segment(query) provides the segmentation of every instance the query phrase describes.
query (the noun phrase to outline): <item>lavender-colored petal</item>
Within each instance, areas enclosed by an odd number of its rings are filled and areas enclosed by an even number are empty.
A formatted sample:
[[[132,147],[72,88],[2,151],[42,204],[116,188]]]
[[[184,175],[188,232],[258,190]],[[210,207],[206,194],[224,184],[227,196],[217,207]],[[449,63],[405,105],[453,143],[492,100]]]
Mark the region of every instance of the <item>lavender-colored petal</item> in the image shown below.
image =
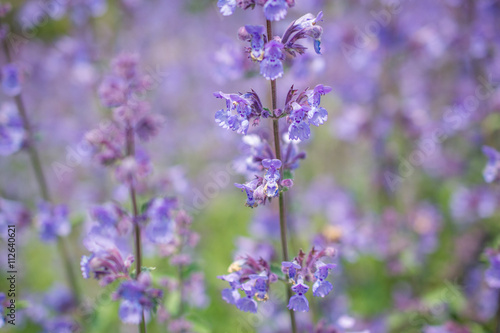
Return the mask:
[[[287,13],[288,5],[286,1],[287,0],[268,0],[264,6],[264,13],[267,19],[271,21],[278,21],[285,18],[285,17]]]

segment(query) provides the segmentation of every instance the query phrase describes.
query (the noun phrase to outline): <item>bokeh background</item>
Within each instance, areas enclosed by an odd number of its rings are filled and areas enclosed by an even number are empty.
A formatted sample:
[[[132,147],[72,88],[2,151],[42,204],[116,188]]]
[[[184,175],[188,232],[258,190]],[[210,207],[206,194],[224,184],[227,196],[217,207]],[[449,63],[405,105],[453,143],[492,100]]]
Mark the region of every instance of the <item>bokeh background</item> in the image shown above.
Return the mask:
[[[275,24],[275,34],[281,34],[291,21],[307,13],[324,12],[322,55],[310,53],[287,63],[284,78],[278,81],[278,97],[282,104],[290,85],[303,89],[321,83],[334,88],[322,101],[329,114],[328,123],[313,130],[313,138],[299,146],[308,153],[294,174],[295,186],[287,193],[292,254],[315,245],[333,244],[339,251],[338,266],[333,275],[334,293],[324,300],[311,300],[312,315],[298,317],[300,321],[316,323],[322,318],[344,332],[494,332],[500,295],[486,284],[483,273],[489,266],[484,250],[498,246],[498,185],[485,183],[482,173],[486,160],[481,151],[482,144],[499,148],[500,70],[500,1],[492,0],[298,0],[285,19]],[[15,60],[24,71],[23,94],[27,111],[37,133],[37,144],[55,201],[69,205],[73,229],[69,238],[76,271],[80,256],[87,253],[81,242],[89,219],[88,207],[111,200],[124,200],[124,189],[118,186],[109,170],[97,166],[89,154],[77,154],[85,133],[111,114],[98,100],[97,89],[113,58],[122,53],[139,54],[141,66],[157,83],[145,96],[166,120],[157,138],[146,146],[154,163],[153,183],[159,194],[176,194],[193,218],[193,229],[202,235],[197,251],[197,263],[205,278],[205,290],[195,290],[193,298],[203,298],[202,305],[188,309],[194,332],[286,332],[287,316],[275,309],[259,315],[244,314],[222,300],[219,292],[227,286],[216,275],[225,274],[236,253],[258,252],[269,243],[279,249],[275,203],[254,210],[244,207],[245,197],[232,183],[245,181],[237,169],[243,155],[241,137],[218,127],[213,114],[223,106],[211,93],[255,90],[264,100],[269,98],[269,86],[245,54],[236,32],[241,25],[265,23],[261,9],[238,11],[224,18],[213,0],[128,0],[78,1],[68,10],[59,10],[53,1],[13,1],[14,11],[6,20],[21,38]],[[43,329],[35,323],[36,307],[44,305],[44,293],[65,283],[57,246],[41,243],[35,227],[27,227],[18,232],[19,298],[24,309],[19,309],[15,330],[7,324],[5,332],[39,332]],[[27,154],[22,152],[0,159],[0,196],[34,208],[40,197]],[[117,315],[118,303],[109,299],[110,290],[99,287],[97,281],[79,279],[86,301],[94,307],[91,332],[135,332],[137,327],[121,324]],[[168,275],[168,263],[157,257],[147,257],[145,262]],[[1,259],[0,290],[6,289],[6,259]],[[165,324],[151,320],[149,332],[166,332]],[[0,104],[11,103],[11,98],[1,94]],[[6,258],[7,249],[2,238],[1,258]],[[175,307],[177,295],[171,295],[168,306]],[[62,175],[59,166],[69,166]],[[278,250],[273,259],[280,262]]]

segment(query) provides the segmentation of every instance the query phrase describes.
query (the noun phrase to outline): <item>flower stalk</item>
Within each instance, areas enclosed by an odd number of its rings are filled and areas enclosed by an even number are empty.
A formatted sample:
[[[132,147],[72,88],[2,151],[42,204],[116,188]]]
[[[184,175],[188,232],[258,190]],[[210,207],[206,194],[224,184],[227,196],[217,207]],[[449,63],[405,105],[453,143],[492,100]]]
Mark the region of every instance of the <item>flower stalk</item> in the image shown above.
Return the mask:
[[[282,252],[283,261],[289,261],[288,254],[287,231],[286,214],[285,207],[284,192],[280,190],[279,197],[279,210],[280,232],[280,236]],[[279,117],[273,117],[273,131],[275,150],[276,159],[282,161],[281,154],[280,134],[279,123]],[[277,108],[277,103],[276,80],[270,80],[273,116],[275,111]],[[290,319],[292,331],[293,333],[297,332],[294,310],[289,309]],[[266,20],[266,24],[268,40],[272,40],[272,23],[270,20]],[[292,295],[291,290],[288,285],[286,285],[287,295],[288,300]],[[284,167],[280,169],[281,179],[284,179],[283,174]]]
[[[21,92],[13,97],[22,121],[22,124],[26,134],[27,148],[30,160],[40,192],[42,199],[47,202],[52,202],[52,200],[47,182],[37,148],[36,147],[33,133],[33,129],[27,113]],[[63,237],[58,237],[57,239],[58,251],[62,259],[65,268],[67,280],[73,292],[76,304],[80,304],[80,293],[75,272],[74,271],[68,247]],[[12,63],[13,61],[8,43],[6,39],[3,39],[2,44],[5,56],[8,63]]]
[[[139,276],[141,272],[142,262],[141,230],[139,224],[138,217],[139,215],[137,201],[135,188],[133,182],[131,181],[129,186],[129,190],[132,207],[133,218],[134,224],[135,256],[136,268],[136,281]],[[126,128],[126,156],[135,156],[135,148],[134,135],[133,128],[128,124]],[[141,321],[139,325],[139,333],[146,333],[146,328],[144,311],[142,311],[142,316]]]

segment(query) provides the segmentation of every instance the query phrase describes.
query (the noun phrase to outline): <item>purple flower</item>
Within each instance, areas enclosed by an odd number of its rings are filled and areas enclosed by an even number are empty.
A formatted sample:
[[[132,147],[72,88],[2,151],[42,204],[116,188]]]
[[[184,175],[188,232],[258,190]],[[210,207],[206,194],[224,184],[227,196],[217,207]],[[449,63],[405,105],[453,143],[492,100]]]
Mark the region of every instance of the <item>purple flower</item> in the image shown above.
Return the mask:
[[[298,283],[292,287],[292,291],[293,291],[297,294],[290,298],[288,306],[288,309],[295,311],[304,312],[308,312],[309,310],[309,306],[307,298],[305,297],[305,293],[307,292],[309,288],[307,285],[303,284],[303,280],[299,279]]]
[[[304,140],[310,138],[310,125],[318,126],[323,124],[327,120],[328,114],[326,110],[320,106],[321,96],[331,91],[331,88],[320,84],[314,88],[303,92],[295,96],[296,91],[292,87],[288,93],[286,109],[289,114],[288,119],[290,123],[288,131],[290,140]]]
[[[111,229],[104,229],[100,226],[95,226],[84,240],[84,244],[87,249],[93,253],[89,256],[81,256],[80,266],[83,278],[88,279],[92,277],[100,281],[100,285],[106,285],[119,278],[127,277],[129,269],[134,259],[132,255],[128,255],[124,261],[124,257],[116,245],[112,236],[107,232]]]
[[[283,262],[282,263],[282,271],[287,274],[291,282],[296,280],[297,273],[297,270],[301,270],[301,266],[295,261],[291,262],[287,262],[285,261]]]
[[[287,13],[288,5],[286,0],[268,0],[263,7],[266,18],[271,21],[280,21],[278,20],[284,19]]]
[[[279,193],[279,189],[278,182],[280,178],[280,172],[279,170],[282,164],[280,160],[276,159],[266,159],[262,161],[263,167],[267,169],[267,171],[264,177],[266,181],[265,188],[264,186],[264,191],[268,197],[276,197]]]
[[[20,203],[2,198],[0,196],[0,238],[8,239],[7,229],[8,225],[15,225],[17,230],[18,231],[27,226],[31,223],[31,213],[25,206]]]
[[[3,103],[0,108],[0,155],[5,156],[10,155],[20,150],[23,145],[25,138],[25,133],[22,121],[18,114],[16,107],[13,103]]]
[[[151,242],[161,244],[165,244],[171,241],[174,236],[174,229],[175,223],[171,216],[171,210],[177,206],[177,202],[175,199],[161,198],[157,198],[152,200],[149,204],[145,215],[149,221],[146,227],[145,232],[146,235]]]
[[[253,192],[254,194],[254,189],[253,189],[245,184],[241,184],[235,183],[234,185],[239,188],[246,193],[247,197],[247,200],[245,205],[248,207],[254,208],[258,206],[254,198]]]
[[[327,94],[332,90],[329,86],[317,85],[313,90],[309,90],[307,93],[308,98],[308,102],[311,108],[308,113],[309,124],[317,126],[324,124],[326,122],[328,115],[327,111],[324,108],[320,107],[321,96]]]
[[[500,153],[492,147],[486,146],[482,146],[482,150],[488,159],[486,166],[483,172],[483,176],[486,182],[490,183],[497,179],[500,166]]]
[[[237,301],[241,298],[240,293],[239,294],[238,290],[240,287],[239,281],[240,277],[241,276],[237,273],[229,273],[231,274],[220,276],[218,276],[218,278],[223,280],[229,282],[231,288],[227,288],[223,290],[222,289],[221,295],[222,293],[222,297],[227,303],[231,304],[236,305]]]
[[[297,43],[301,39],[309,37],[313,39],[315,52],[321,54],[320,50],[321,38],[323,31],[323,29],[316,23],[322,21],[322,11],[316,17],[309,13],[294,21],[287,29],[283,35],[281,42],[285,45],[284,50],[294,57],[297,54],[303,54],[307,48]]]
[[[106,107],[117,107],[124,104],[126,102],[127,94],[127,85],[126,81],[121,78],[114,76],[107,76],[102,82],[99,87],[98,92],[100,98],[102,103]]]
[[[490,266],[485,272],[485,280],[489,286],[489,287],[498,289],[499,287],[500,289],[500,255],[497,251],[489,250],[487,252],[490,265]]]
[[[13,64],[9,64],[2,67],[1,73],[2,87],[4,93],[9,96],[15,96],[21,93],[21,74],[19,69],[17,65]]]
[[[313,296],[320,297],[324,297],[330,293],[333,288],[332,284],[328,281],[326,279],[329,273],[329,270],[336,266],[333,264],[326,264],[320,261],[315,264],[317,269],[314,275],[316,279],[317,279],[313,285]]]
[[[258,95],[254,91],[243,94],[225,94],[221,92],[214,93],[214,97],[226,100],[226,109],[222,109],[215,113],[215,121],[223,128],[233,130],[240,134],[244,134],[246,135],[252,118],[259,118],[260,116],[264,116],[264,111]]]
[[[243,287],[245,293],[245,297],[243,297],[237,300],[236,304],[237,308],[241,311],[246,312],[256,313],[257,311],[257,303],[253,298],[254,290],[253,292],[253,287],[247,284],[246,283]]]
[[[41,240],[45,242],[49,242],[57,240],[58,237],[64,237],[70,234],[71,229],[71,225],[68,218],[68,208],[64,205],[52,205],[46,202],[42,202],[38,207],[39,211],[38,212],[37,219]]]
[[[220,8],[220,13],[225,16],[227,16],[232,15],[236,7],[236,0],[218,0],[217,6]]]
[[[264,57],[260,64],[260,74],[264,76],[267,80],[275,80],[283,75],[283,67],[282,60],[284,56],[282,52],[283,44],[274,40],[273,40],[265,45]]]
[[[262,61],[264,57],[264,46],[265,42],[264,35],[265,30],[264,26],[260,26],[246,25],[245,28],[246,32],[250,35],[251,51],[250,53],[251,57],[254,61]]]
[[[139,275],[138,280],[127,280],[121,283],[114,297],[115,300],[121,299],[121,302],[119,310],[119,315],[122,322],[129,324],[139,324],[141,321],[143,311],[149,311],[155,308],[159,300],[164,295],[160,289],[151,288],[151,278],[149,273],[144,272]]]
[[[310,109],[308,106],[302,106],[295,102],[292,105],[292,111],[289,118],[291,121],[288,131],[289,136],[290,140],[307,140],[310,136],[310,130],[309,125],[305,120],[305,116]]]

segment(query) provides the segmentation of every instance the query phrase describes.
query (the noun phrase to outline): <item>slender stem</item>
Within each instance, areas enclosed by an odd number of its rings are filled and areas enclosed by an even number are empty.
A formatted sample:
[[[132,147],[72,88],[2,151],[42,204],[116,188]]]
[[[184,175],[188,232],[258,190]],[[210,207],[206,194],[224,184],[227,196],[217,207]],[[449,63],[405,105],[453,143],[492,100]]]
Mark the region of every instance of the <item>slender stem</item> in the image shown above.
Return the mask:
[[[138,208],[135,188],[133,182],[131,182],[129,187],[129,191],[132,204],[133,218],[134,223],[135,245],[136,278],[137,279],[141,272],[142,263],[141,242],[141,231],[138,220]],[[126,156],[135,156],[135,146],[133,128],[127,123],[126,132]],[[142,319],[139,325],[139,333],[146,333],[146,328],[144,311],[142,311]]]
[[[14,98],[17,108],[22,120],[23,127],[25,131],[27,139],[27,149],[41,195],[44,201],[48,202],[52,202],[46,179],[38,152],[36,148],[33,131],[21,94],[17,94]],[[65,268],[68,281],[73,291],[76,303],[79,304],[80,300],[80,294],[76,276],[72,264],[68,249],[64,239],[58,236],[58,241],[59,252],[62,258]],[[10,63],[12,63],[12,56],[11,56],[8,44],[7,39],[4,39],[2,44],[6,59]]]
[[[283,261],[288,261],[287,228],[285,208],[284,192],[279,192],[279,209],[280,231]],[[280,130],[279,129],[279,119],[273,118],[273,130],[275,149],[275,154],[277,159],[281,160]],[[272,110],[273,114],[277,107],[276,80],[271,80],[271,88]],[[294,310],[289,310],[292,332],[295,333],[297,332]],[[271,40],[273,36],[272,29],[272,22],[268,20],[266,22],[268,40]],[[287,284],[286,288],[289,300],[291,296],[291,290]],[[281,179],[283,179],[283,167],[280,171],[281,175]]]
[[[184,310],[184,300],[183,302],[184,296],[184,287],[183,289],[184,283],[184,278],[183,265],[181,264],[179,264],[178,269],[179,279],[179,283],[180,297],[179,306],[178,317],[181,318],[183,314]]]

